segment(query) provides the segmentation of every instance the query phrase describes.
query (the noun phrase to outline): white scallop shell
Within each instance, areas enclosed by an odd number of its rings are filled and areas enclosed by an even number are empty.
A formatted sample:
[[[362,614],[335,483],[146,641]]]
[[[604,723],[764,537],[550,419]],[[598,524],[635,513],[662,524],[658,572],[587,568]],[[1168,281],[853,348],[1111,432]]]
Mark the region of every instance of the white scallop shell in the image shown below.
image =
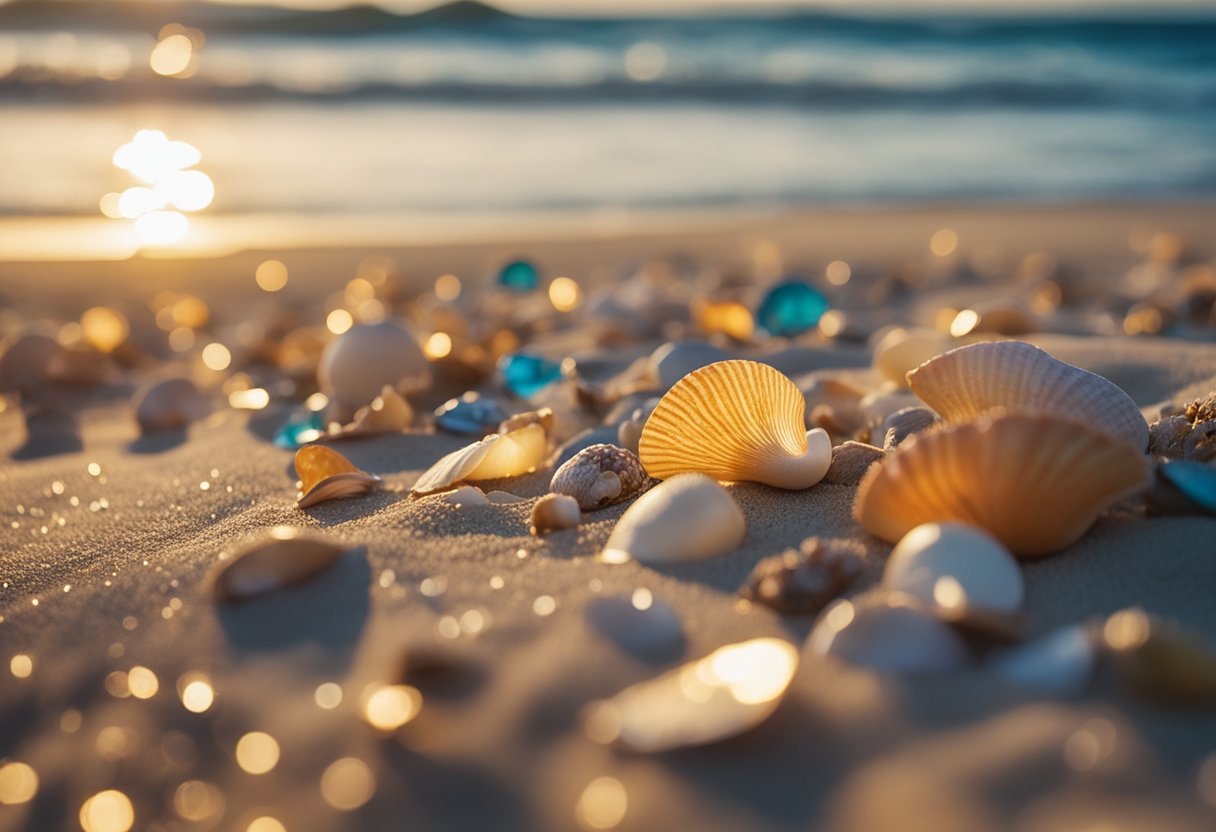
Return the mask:
[[[404,323],[390,321],[377,323],[355,325],[329,343],[323,351],[317,371],[318,381],[322,390],[338,405],[352,410],[368,403],[387,385],[404,392],[421,391],[430,385],[429,365],[420,347]]]
[[[711,558],[733,550],[742,542],[747,527],[744,517],[733,499],[720,484],[702,474],[680,474],[659,484],[639,497],[623,514],[607,540],[602,556],[605,561],[619,563],[632,559],[651,564],[676,563]]]
[[[913,391],[948,422],[968,421],[996,407],[1015,412],[1052,415],[1084,424],[1127,441],[1142,453],[1147,448],[1149,437],[1148,426],[1137,405],[1125,392],[1105,378],[1057,360],[1048,353],[1030,344],[1017,341],[1001,341],[971,344],[940,355],[909,373],[908,380]]]
[[[721,481],[753,481],[788,489],[805,489],[820,481],[831,465],[831,440],[822,428],[805,431],[803,395],[790,379],[776,369],[754,361],[729,360],[707,366],[686,375],[663,396],[646,423],[639,444],[639,455],[648,475],[662,480],[682,472],[700,472]]]
[[[1015,559],[999,542],[983,531],[962,523],[925,523],[909,531],[893,549],[885,567],[883,582],[888,588],[914,597],[929,607],[940,605],[957,606],[962,600],[968,609],[1011,614],[1020,610],[1024,594],[1023,578]],[[947,588],[950,598],[943,598],[943,589]]]
[[[823,612],[808,638],[808,648],[813,654],[837,657],[849,663],[886,671],[944,671],[960,667],[966,658],[966,648],[955,631],[909,597],[896,594],[854,601],[842,599],[835,602]]]
[[[540,423],[535,423],[501,434],[493,434],[443,457],[422,474],[410,491],[415,495],[425,495],[444,490],[459,482],[488,480],[517,476],[534,470],[543,462],[548,442],[546,432]]]

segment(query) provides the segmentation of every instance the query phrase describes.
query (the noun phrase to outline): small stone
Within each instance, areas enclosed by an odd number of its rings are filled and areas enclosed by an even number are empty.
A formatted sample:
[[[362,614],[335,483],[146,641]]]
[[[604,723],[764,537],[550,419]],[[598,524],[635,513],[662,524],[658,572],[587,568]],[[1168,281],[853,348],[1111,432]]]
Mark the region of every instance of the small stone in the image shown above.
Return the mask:
[[[781,554],[764,559],[756,565],[740,593],[747,600],[764,604],[784,614],[799,615],[815,615],[845,590],[861,573],[863,565],[860,546],[845,540],[823,540],[812,536],[802,543],[799,550],[788,549]]]
[[[830,484],[856,486],[870,467],[885,456],[882,449],[861,442],[847,441],[833,449],[832,463],[822,482]]]
[[[1174,415],[1164,417],[1150,425],[1148,452],[1151,456],[1173,459],[1179,459],[1183,458],[1184,445],[1191,431],[1191,422],[1185,415]]]
[[[756,322],[772,336],[793,336],[815,328],[823,314],[828,308],[828,300],[822,293],[800,280],[788,280],[770,288],[757,309]]]

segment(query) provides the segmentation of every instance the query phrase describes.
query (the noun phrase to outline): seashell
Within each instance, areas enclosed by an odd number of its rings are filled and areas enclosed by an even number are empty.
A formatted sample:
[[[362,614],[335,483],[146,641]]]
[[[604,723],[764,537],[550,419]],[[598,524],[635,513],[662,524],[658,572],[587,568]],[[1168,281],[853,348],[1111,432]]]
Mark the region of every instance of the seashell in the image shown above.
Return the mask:
[[[1132,608],[1115,613],[1107,619],[1102,629],[1103,646],[1114,657],[1116,669],[1142,694],[1167,702],[1189,705],[1216,704],[1216,656],[1202,635],[1176,624],[1147,614],[1142,609]]]
[[[327,435],[325,439],[355,438],[388,433],[401,433],[409,427],[413,417],[413,411],[407,401],[390,386],[385,386],[377,397],[356,412],[351,423]]]
[[[926,429],[933,425],[937,420],[936,414],[926,408],[920,407],[908,407],[897,411],[886,417],[882,425],[881,432],[883,439],[883,451],[891,451],[910,436]]]
[[[700,341],[681,341],[662,345],[653,352],[650,358],[651,371],[661,390],[667,390],[691,372],[707,366],[731,358],[726,352],[708,343]]]
[[[992,664],[993,671],[1003,679],[1019,686],[1044,693],[1060,695],[1074,695],[1082,693],[1089,685],[1095,673],[1098,657],[1094,640],[1084,627],[1070,626],[1052,633],[1041,639],[1009,649],[997,657]]]
[[[181,428],[206,415],[209,409],[206,398],[192,382],[183,378],[172,378],[155,383],[142,389],[135,397],[136,420],[144,434]]]
[[[300,491],[297,502],[298,507],[305,508],[327,500],[344,498],[370,492],[379,486],[381,479],[359,469],[341,454],[327,447],[316,445],[309,445],[299,449],[294,456],[294,466],[300,481]]]
[[[104,378],[106,367],[106,355],[93,348],[85,345],[62,349],[51,361],[47,369],[48,378],[54,382],[76,385],[91,385],[100,382]]]
[[[458,507],[484,506],[490,504],[488,497],[482,490],[474,486],[464,486],[446,494],[442,499]]]
[[[678,563],[711,558],[733,550],[742,542],[746,529],[745,518],[735,502],[722,486],[705,475],[691,473],[678,475],[659,484],[645,493],[626,510],[609,536],[601,557],[608,563],[621,563],[633,559],[650,564]]]
[[[878,342],[874,349],[873,363],[875,368],[883,378],[899,387],[908,387],[907,374],[934,357],[949,350],[954,346],[953,342],[935,334],[896,328],[886,333]]]
[[[629,597],[613,596],[593,598],[587,605],[584,612],[584,619],[589,628],[609,639],[627,653],[646,660],[663,661],[673,659],[683,652],[685,640],[680,620],[674,609],[645,589],[638,589]]]
[[[928,362],[908,374],[908,381],[913,391],[949,423],[968,421],[991,409],[1002,408],[1015,412],[1050,415],[1079,422],[1128,442],[1141,452],[1148,446],[1148,427],[1136,404],[1126,393],[1105,378],[1057,360],[1046,352],[1030,344],[1014,341],[972,344],[952,350]]]
[[[548,442],[544,427],[539,423],[533,423],[505,433],[492,434],[477,442],[448,454],[439,460],[422,474],[410,491],[415,495],[424,495],[444,490],[459,482],[488,480],[517,476],[534,470],[543,462]]]
[[[64,349],[53,337],[38,333],[28,333],[16,337],[8,342],[0,353],[0,391],[9,392],[37,386],[50,378],[53,365]]]
[[[816,615],[847,588],[861,573],[863,566],[859,544],[843,540],[822,541],[815,536],[803,541],[799,550],[787,549],[782,554],[763,559],[755,566],[740,593],[747,600],[765,605],[781,613],[795,615]]]
[[[582,511],[574,498],[563,494],[551,494],[542,497],[536,502],[531,515],[531,534],[539,536],[548,532],[576,528],[582,520]]]
[[[583,511],[591,511],[628,500],[650,487],[654,482],[646,473],[639,459],[630,451],[608,444],[597,444],[584,449],[560,467],[551,479],[550,489],[553,493],[571,495]]]
[[[881,449],[861,442],[847,441],[832,449],[832,463],[822,482],[830,484],[854,486],[858,485],[872,465],[885,457],[885,452]]]
[[[938,606],[952,608],[963,606],[990,612],[1009,614],[1017,612],[1021,607],[1024,595],[1024,586],[1020,569],[1011,554],[996,540],[981,530],[959,523],[927,523],[910,530],[893,549],[885,567],[883,582],[889,589],[907,594],[931,608]]]
[[[972,308],[964,309],[955,314],[949,325],[949,334],[957,338],[969,335],[994,334],[1008,336],[1017,336],[1032,333],[1039,329],[1038,321],[1028,308],[1016,300],[1006,299],[976,305]]]
[[[836,378],[816,378],[803,388],[810,425],[822,427],[834,436],[846,438],[853,436],[864,427],[865,421],[860,408],[860,403],[866,392]]]
[[[1158,464],[1155,469],[1153,482],[1145,496],[1149,513],[1160,515],[1216,514],[1216,468],[1190,460],[1179,460]]]
[[[966,658],[965,645],[954,631],[911,598],[896,594],[891,596],[873,597],[857,601],[838,600],[824,611],[809,636],[808,648],[813,654],[838,658],[850,663],[884,671],[947,671],[961,666]]]
[[[527,501],[526,499],[512,493],[500,490],[495,490],[487,493],[486,498],[489,503],[496,505],[506,505],[518,503]]]
[[[710,335],[721,333],[739,342],[748,342],[753,338],[755,331],[755,322],[749,309],[738,301],[729,299],[715,299],[701,294],[693,298],[690,307],[691,317],[698,328],[703,332]]]
[[[384,321],[379,323],[355,325],[329,343],[322,353],[317,371],[319,385],[332,401],[351,411],[374,399],[386,385],[402,392],[419,392],[429,387],[431,378],[428,362],[413,335],[402,322]]]
[[[551,408],[542,408],[535,411],[529,411],[516,414],[509,417],[500,424],[498,432],[503,435],[531,425],[538,425],[543,428],[546,434],[552,433],[554,423],[554,414]]]
[[[454,433],[481,436],[494,432],[502,421],[508,418],[507,413],[497,401],[482,396],[475,392],[468,392],[458,398],[449,400],[434,411],[435,424],[443,430]]]
[[[613,743],[638,752],[655,753],[683,747],[703,745],[738,735],[764,722],[779,707],[798,667],[798,651],[786,641],[773,638],[761,638],[722,647],[702,659],[677,668],[654,679],[629,687],[610,699],[590,704],[583,723],[590,738],[600,743]]]
[[[219,600],[238,601],[251,599],[285,587],[303,582],[333,566],[345,551],[343,547],[295,528],[279,525],[260,538],[245,545],[217,572],[214,582],[214,591]]]
[[[986,530],[1016,555],[1028,557],[1049,554],[1071,545],[1087,531],[1101,512],[1147,483],[1148,467],[1145,458],[1126,443],[1077,423],[1040,415],[1006,414],[918,435],[893,452],[881,465],[869,471],[859,487],[853,514],[870,533],[893,543],[924,522],[957,521]]]
[[[734,360],[716,363],[690,373],[664,395],[646,423],[639,444],[641,461],[649,475],[662,480],[682,472],[699,472],[723,481],[753,481],[788,489],[805,489],[822,480],[831,463],[831,440],[820,427],[805,432],[803,395],[788,377],[769,366],[752,361]]]
[[[617,436],[620,447],[631,452],[636,456],[645,422],[648,416],[643,409],[637,408],[630,417],[619,424]]]

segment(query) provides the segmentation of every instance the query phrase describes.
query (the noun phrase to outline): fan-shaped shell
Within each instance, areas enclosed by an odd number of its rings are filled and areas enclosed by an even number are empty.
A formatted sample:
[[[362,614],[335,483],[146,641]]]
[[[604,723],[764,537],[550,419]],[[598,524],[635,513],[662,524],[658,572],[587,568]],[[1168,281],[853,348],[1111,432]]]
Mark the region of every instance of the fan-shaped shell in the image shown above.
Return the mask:
[[[535,470],[543,461],[547,447],[547,435],[543,425],[537,422],[500,434],[493,434],[477,442],[446,455],[425,471],[412,488],[411,494],[424,495],[444,490],[459,482],[488,480],[516,476]]]
[[[711,558],[731,551],[742,542],[746,529],[745,518],[733,499],[720,484],[703,475],[690,473],[676,476],[659,484],[641,496],[623,514],[607,540],[602,556],[606,562],[620,563],[633,559],[646,563],[677,563]]]
[[[1149,473],[1146,459],[1126,443],[1077,423],[1040,415],[1002,414],[912,437],[866,475],[859,487],[853,514],[870,533],[894,543],[921,523],[955,521],[985,529],[1014,553],[1023,556],[1043,555],[1065,548],[1081,537],[1103,510],[1145,484]]]
[[[806,489],[822,479],[831,463],[831,441],[823,429],[804,430],[804,396],[789,378],[770,366],[747,360],[726,360],[687,374],[662,398],[647,421],[639,443],[639,456],[648,474],[661,480],[683,472],[700,472],[721,481],[753,481],[788,489]]]
[[[297,504],[302,509],[330,499],[337,499],[370,492],[380,484],[380,478],[359,469],[341,454],[329,448],[317,445],[311,445],[300,448],[295,455],[294,466],[302,484]]]
[[[1135,402],[1116,385],[1104,378],[1061,361],[1031,344],[1015,341],[1002,341],[972,344],[949,351],[930,360],[908,374],[908,381],[913,391],[948,422],[968,421],[993,408],[1026,413],[1048,414],[1078,422],[1129,442],[1138,452],[1147,448],[1149,437],[1148,426]]]

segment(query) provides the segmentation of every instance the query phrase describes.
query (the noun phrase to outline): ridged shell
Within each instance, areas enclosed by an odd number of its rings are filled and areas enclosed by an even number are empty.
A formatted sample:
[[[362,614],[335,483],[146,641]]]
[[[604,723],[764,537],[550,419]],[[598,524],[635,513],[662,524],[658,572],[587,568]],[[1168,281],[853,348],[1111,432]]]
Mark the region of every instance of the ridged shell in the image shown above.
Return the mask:
[[[676,476],[659,484],[644,494],[626,510],[608,538],[602,557],[606,562],[621,563],[632,558],[645,563],[676,563],[711,558],[731,551],[742,542],[747,527],[744,516],[733,499],[720,484],[703,475],[690,473]]]
[[[534,423],[502,434],[493,434],[477,442],[446,455],[425,471],[410,491],[415,495],[425,495],[444,490],[459,482],[488,480],[516,476],[536,469],[543,461],[547,447],[547,434],[541,424]]]
[[[1146,459],[1126,443],[1077,423],[1040,415],[1004,414],[915,436],[892,453],[881,465],[870,470],[860,484],[853,514],[870,533],[894,543],[921,523],[955,521],[985,529],[1018,556],[1037,556],[1064,549],[1082,536],[1104,509],[1146,484],[1149,469]]]
[[[338,561],[345,550],[340,546],[291,527],[280,526],[271,530],[267,535],[246,545],[218,571],[214,583],[214,592],[220,600],[237,601],[250,599],[284,587],[300,583],[329,568]]]
[[[661,480],[683,472],[700,472],[721,481],[753,481],[788,489],[805,489],[820,481],[831,464],[831,441],[823,429],[804,430],[804,396],[787,376],[767,365],[745,360],[731,360],[709,365],[686,375],[662,398],[647,421],[639,443],[639,455],[647,473]]]
[[[897,411],[886,417],[882,424],[881,437],[883,441],[883,449],[889,452],[910,436],[932,426],[937,420],[936,414],[926,408],[920,407],[908,407]]]
[[[625,449],[609,444],[597,444],[584,449],[558,468],[550,482],[550,489],[553,493],[568,495],[575,499],[582,510],[589,511],[609,506],[630,499],[648,488],[652,482],[636,455]]]
[[[1145,451],[1149,438],[1148,426],[1135,402],[1123,391],[1107,379],[1063,362],[1031,344],[1015,341],[970,344],[950,351],[927,362],[908,374],[908,381],[913,391],[948,422],[965,422],[995,408],[1024,413],[1047,414],[1078,422],[1126,441],[1138,451]]]
[[[309,445],[299,449],[295,456],[294,465],[302,486],[297,503],[298,507],[305,508],[327,500],[344,498],[370,492],[380,485],[381,479],[359,469],[341,454],[329,448],[317,445]]]
[[[582,511],[574,498],[566,495],[550,493],[540,498],[534,506],[531,517],[531,533],[538,536],[548,532],[576,528],[582,519]]]

